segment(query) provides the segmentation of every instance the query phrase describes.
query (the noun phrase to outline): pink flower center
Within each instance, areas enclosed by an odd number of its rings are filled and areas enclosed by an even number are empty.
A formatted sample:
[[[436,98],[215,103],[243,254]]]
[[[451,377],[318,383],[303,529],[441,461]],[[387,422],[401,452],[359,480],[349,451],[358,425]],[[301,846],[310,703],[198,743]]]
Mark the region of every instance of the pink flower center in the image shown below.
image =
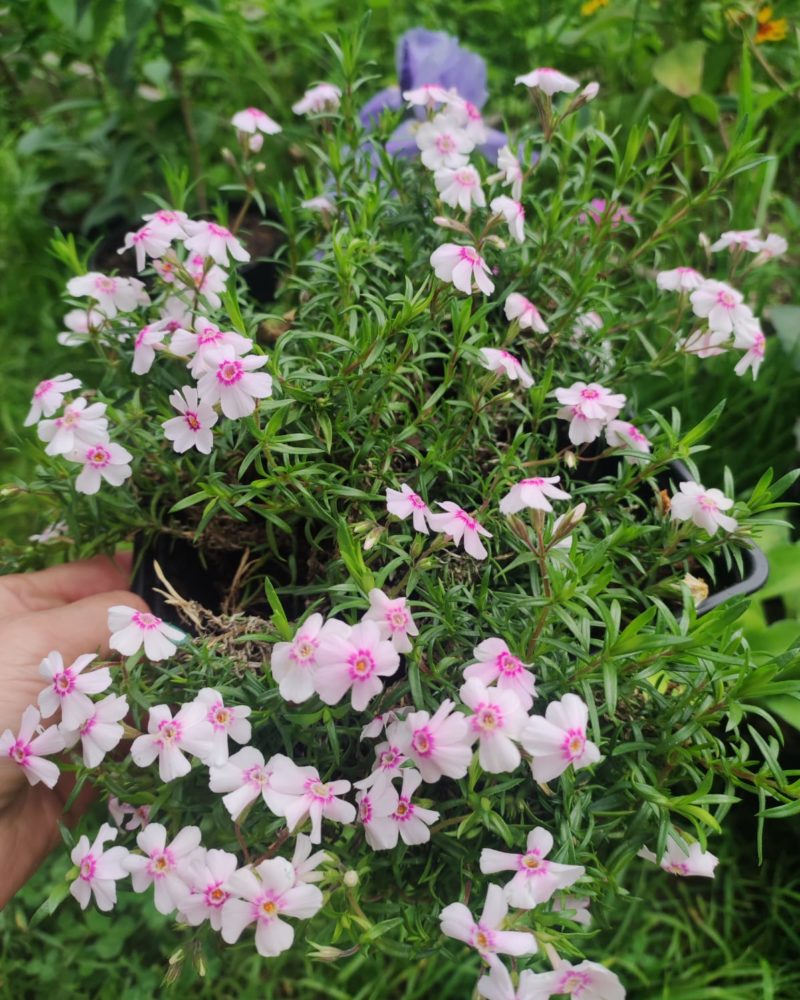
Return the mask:
[[[561,744],[562,758],[571,762],[579,758],[583,753],[586,741],[585,735],[583,729],[579,728],[572,728],[567,731]]]
[[[149,227],[145,226],[133,234],[132,241],[135,245],[143,242],[150,237],[151,233]]]
[[[600,394],[598,390],[587,387],[581,390],[580,395],[582,399],[589,400],[593,400],[599,398]]]
[[[379,759],[379,766],[384,770],[395,770],[402,756],[397,748],[391,746],[390,749],[382,752]]]
[[[260,922],[265,923],[269,923],[277,920],[281,909],[280,898],[277,894],[270,890],[257,897],[253,904],[253,916]]]
[[[266,118],[266,114],[259,109],[253,107],[249,107],[246,109],[250,115],[257,119]]]
[[[132,623],[138,626],[142,631],[152,631],[156,629],[162,624],[162,620],[158,617],[148,612],[137,612],[133,614],[131,619]]]
[[[71,670],[68,668],[54,675],[53,682],[53,689],[58,696],[63,697],[71,693],[75,687],[75,676]]]
[[[307,779],[304,786],[306,793],[313,798],[325,802],[329,802],[333,799],[333,795],[328,784],[322,782],[317,779]]]
[[[151,855],[147,867],[147,872],[156,880],[160,880],[166,877],[175,867],[175,857],[171,850],[166,848],[162,851],[157,851]]]
[[[116,279],[104,276],[96,277],[94,284],[95,290],[102,295],[113,295],[116,289]]]
[[[718,504],[706,494],[700,494],[697,498],[697,504],[703,511],[710,512],[714,512],[718,511]]]
[[[255,765],[243,771],[242,776],[244,783],[252,785],[260,789],[269,785],[270,772],[267,771],[264,765]]]
[[[520,659],[508,652],[502,652],[497,657],[495,663],[497,668],[501,674],[508,677],[518,675],[523,669],[523,665]]]
[[[504,720],[502,712],[499,706],[491,703],[487,704],[482,703],[477,706],[475,713],[471,718],[471,724],[474,731],[479,732],[488,732],[490,733],[503,728],[504,724]]]
[[[766,342],[765,337],[762,332],[757,332],[754,337],[753,345],[749,349],[750,353],[760,358],[763,358],[765,353],[765,346]]]
[[[198,432],[203,428],[196,412],[192,411],[186,411],[184,414],[184,421],[193,432]]]
[[[677,875],[686,876],[691,875],[687,863],[672,861],[662,867],[667,872]]]
[[[221,888],[221,882],[218,881],[207,886],[204,892],[204,898],[206,906],[210,908],[217,908],[221,907],[231,894]]]
[[[407,498],[413,507],[417,510],[426,510],[427,508],[425,502],[416,494],[412,492],[407,493]]]
[[[400,796],[392,818],[400,822],[406,822],[413,816],[414,810],[414,806],[406,796]]]
[[[407,612],[401,607],[396,607],[386,612],[385,619],[389,627],[391,632],[405,632],[408,626],[409,616]]]
[[[460,509],[455,514],[455,518],[465,524],[468,529],[474,532],[478,526],[478,522],[467,514],[464,510]]]
[[[107,467],[111,462],[111,455],[108,449],[101,445],[97,445],[87,451],[87,464],[99,469]]]
[[[472,248],[463,246],[459,248],[459,255],[462,260],[468,261],[473,268],[485,266],[482,257]]]
[[[93,855],[89,852],[82,860],[80,866],[80,878],[85,881],[90,882],[94,877],[97,866],[97,862]]]
[[[491,929],[485,927],[481,924],[474,924],[470,933],[470,939],[469,944],[481,953],[493,953],[496,949],[495,935]]]
[[[161,748],[170,747],[179,742],[182,736],[182,728],[181,723],[175,720],[163,720],[158,727],[158,732],[159,736],[156,742]]]
[[[521,480],[522,485],[537,487],[543,487],[546,483],[545,479],[541,477],[534,477]]]
[[[349,666],[349,675],[354,680],[364,681],[370,677],[376,671],[376,664],[372,654],[368,649],[359,649],[351,654],[348,658],[347,662]]]
[[[466,168],[456,171],[454,178],[457,184],[463,187],[470,188],[474,187],[476,183],[476,178],[472,171]]]
[[[232,715],[230,709],[225,707],[222,702],[218,702],[211,706],[207,715],[207,719],[217,731],[226,731],[232,722]]]
[[[81,737],[87,736],[91,733],[98,721],[98,717],[96,713],[90,717],[81,725],[79,732]]]
[[[647,439],[634,425],[628,424],[625,429],[625,431],[630,439],[639,443],[647,443]]]
[[[547,874],[549,863],[542,858],[540,850],[535,849],[520,856],[518,866],[520,871],[524,872],[526,876],[539,877]]]
[[[240,360],[226,361],[221,363],[217,371],[216,376],[217,380],[222,384],[228,386],[233,385],[240,381],[244,375],[244,370]]]
[[[425,757],[430,756],[435,748],[435,740],[433,735],[429,728],[426,726],[414,731],[411,741],[411,745],[418,756]]]
[[[359,805],[359,816],[362,823],[366,825],[371,822],[373,812],[371,800],[368,794],[364,794]]]
[[[223,335],[219,328],[209,324],[197,334],[198,346],[205,346],[209,344],[215,344],[223,341]]]
[[[227,240],[232,238],[232,233],[226,228],[215,223],[208,223],[208,232],[217,237]]]
[[[439,152],[445,155],[449,154],[456,149],[456,145],[455,141],[450,133],[443,133],[436,137],[435,144]]]
[[[717,303],[725,309],[730,311],[736,307],[736,299],[733,294],[724,290],[717,293]]]
[[[31,756],[30,743],[19,739],[9,747],[8,756],[21,766],[26,766],[28,758]]]
[[[51,380],[42,380],[36,387],[34,391],[34,398],[39,399],[54,388],[54,382]]]
[[[70,407],[67,407],[62,416],[56,419],[56,427],[61,428],[71,428],[80,422],[80,411]]]
[[[302,666],[306,666],[315,663],[315,659],[316,651],[319,646],[319,640],[308,636],[300,636],[294,643],[290,653],[290,658]]]
[[[557,983],[557,993],[566,993],[571,996],[580,998],[584,993],[585,990],[591,986],[591,975],[585,972],[581,972],[574,970],[568,970]]]
[[[136,337],[134,345],[134,349],[140,348],[145,338],[150,331],[150,326],[146,326],[141,328]]]
[[[481,114],[476,105],[469,101],[465,101],[464,107],[468,117],[471,121],[481,121]]]
[[[177,217],[175,213],[164,210],[160,210],[154,215],[157,221],[163,224],[172,224],[177,221]]]

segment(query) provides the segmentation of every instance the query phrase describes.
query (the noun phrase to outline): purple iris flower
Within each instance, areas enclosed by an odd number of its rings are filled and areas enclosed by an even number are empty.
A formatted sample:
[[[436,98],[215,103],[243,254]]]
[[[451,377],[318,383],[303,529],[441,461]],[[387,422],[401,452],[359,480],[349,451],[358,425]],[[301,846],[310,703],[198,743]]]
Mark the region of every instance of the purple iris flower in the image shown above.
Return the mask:
[[[369,100],[360,111],[360,120],[366,129],[374,128],[383,109],[399,110],[403,105],[402,92],[415,89],[427,84],[438,84],[446,89],[455,88],[461,97],[480,110],[488,98],[486,63],[480,56],[462,48],[456,38],[440,31],[433,31],[423,28],[411,28],[400,37],[396,49],[396,61],[399,85],[386,88]],[[419,153],[414,136],[415,119],[411,118],[400,124],[387,143],[387,151],[394,156],[416,157]],[[505,134],[494,129],[487,129],[487,141],[478,148],[491,162],[496,162],[498,150],[508,142]],[[418,107],[415,111],[419,118],[424,118],[424,110]]]

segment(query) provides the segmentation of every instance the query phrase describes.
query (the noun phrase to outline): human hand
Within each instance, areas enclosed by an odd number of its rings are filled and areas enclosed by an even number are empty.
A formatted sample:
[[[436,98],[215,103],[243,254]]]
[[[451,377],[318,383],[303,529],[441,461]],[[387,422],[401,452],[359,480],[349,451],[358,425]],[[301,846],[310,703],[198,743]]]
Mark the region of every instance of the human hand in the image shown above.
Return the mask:
[[[36,705],[39,693],[47,684],[38,672],[41,661],[51,650],[59,650],[67,664],[80,654],[99,650],[101,656],[108,653],[107,609],[120,604],[147,611],[142,599],[127,591],[131,558],[120,556],[114,562],[106,556],[53,567],[37,573],[0,575],[0,735],[7,729],[17,732],[23,712],[30,705]],[[52,790],[41,783],[31,786],[21,768],[12,761],[0,758],[0,907],[4,905],[34,872],[49,851],[59,842],[58,823],[74,783],[69,774],[63,774]],[[45,726],[54,725],[57,719],[43,721]],[[80,812],[80,800],[71,812]]]

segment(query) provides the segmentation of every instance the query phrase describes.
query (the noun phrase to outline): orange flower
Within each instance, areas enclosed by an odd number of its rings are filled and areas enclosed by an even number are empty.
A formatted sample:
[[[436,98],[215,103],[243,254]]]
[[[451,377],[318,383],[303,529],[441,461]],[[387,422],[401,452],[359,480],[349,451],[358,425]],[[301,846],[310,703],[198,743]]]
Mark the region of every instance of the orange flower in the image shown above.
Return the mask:
[[[581,16],[590,16],[609,4],[609,0],[587,0],[582,5],[580,10]]]
[[[773,10],[772,6],[768,5],[761,8],[756,15],[757,25],[755,41],[758,45],[768,42],[775,42],[783,40],[787,37],[788,29],[788,23],[786,18],[772,19]]]

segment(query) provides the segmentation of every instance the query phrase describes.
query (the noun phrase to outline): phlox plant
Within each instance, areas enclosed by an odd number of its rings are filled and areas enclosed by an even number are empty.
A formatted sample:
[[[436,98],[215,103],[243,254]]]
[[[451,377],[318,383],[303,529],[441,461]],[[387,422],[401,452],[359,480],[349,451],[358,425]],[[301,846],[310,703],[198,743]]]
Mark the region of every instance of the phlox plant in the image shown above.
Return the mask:
[[[519,120],[490,130],[476,61],[447,36],[415,31],[401,41],[398,87],[370,102],[356,35],[332,46],[330,77],[283,107],[230,109],[232,144],[224,155],[240,200],[236,211],[200,219],[176,173],[168,177],[170,192],[123,240],[126,274],[97,271],[64,239],[54,249],[73,272],[66,281],[67,312],[52,377],[35,388],[27,423],[42,452],[35,482],[17,485],[51,510],[53,524],[36,537],[55,552],[88,554],[134,538],[139,566],[158,575],[149,614],[118,606],[109,613],[110,660],[64,663],[55,649],[42,665],[42,698],[0,742],[0,753],[33,781],[55,782],[60,767],[97,786],[110,816],[70,842],[69,890],[80,905],[112,909],[121,883],[175,919],[191,949],[256,948],[265,960],[293,947],[331,961],[359,951],[414,961],[443,951],[455,962],[474,956],[478,996],[620,998],[637,976],[623,952],[606,953],[594,929],[619,924],[632,875],[650,864],[654,877],[714,878],[714,844],[735,801],[754,794],[761,822],[798,812],[798,797],[776,760],[781,732],[758,699],[793,689],[790,654],[756,665],[740,632],[741,598],[702,614],[704,598],[743,569],[743,556],[794,477],[774,483],[768,471],[748,497],[702,478],[702,436],[724,416],[723,400],[708,400],[708,418],[686,429],[679,413],[638,406],[639,395],[675,370],[727,352],[745,395],[768,346],[750,295],[780,268],[781,235],[754,230],[696,239],[734,176],[762,161],[742,133],[719,164],[708,157],[705,188],[693,190],[683,178],[680,120],[666,129],[605,123],[598,85],[546,68],[519,67]],[[266,203],[281,234],[278,299],[266,312],[249,297],[237,268],[248,267],[248,208]],[[289,151],[298,161],[295,187],[270,183],[270,167]],[[175,583],[188,549],[198,567]]]

